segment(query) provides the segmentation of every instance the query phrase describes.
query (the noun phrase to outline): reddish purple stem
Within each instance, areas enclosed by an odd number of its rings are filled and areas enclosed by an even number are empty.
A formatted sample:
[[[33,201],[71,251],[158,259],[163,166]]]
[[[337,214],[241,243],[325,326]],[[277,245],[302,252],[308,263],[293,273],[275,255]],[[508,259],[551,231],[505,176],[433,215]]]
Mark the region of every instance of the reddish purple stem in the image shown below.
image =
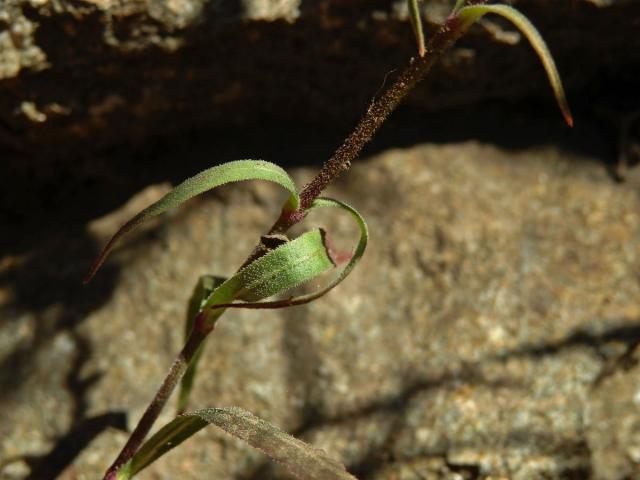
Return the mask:
[[[373,102],[354,130],[323,166],[315,178],[305,186],[300,195],[301,203],[299,211],[283,213],[269,233],[283,232],[304,218],[305,212],[326,187],[343,172],[349,169],[352,161],[356,159],[365,145],[369,142],[380,127],[406,96],[429,71],[444,52],[450,48],[464,32],[464,27],[456,16],[451,16],[431,38],[426,47],[426,54],[422,57],[413,58],[408,66],[382,95]]]

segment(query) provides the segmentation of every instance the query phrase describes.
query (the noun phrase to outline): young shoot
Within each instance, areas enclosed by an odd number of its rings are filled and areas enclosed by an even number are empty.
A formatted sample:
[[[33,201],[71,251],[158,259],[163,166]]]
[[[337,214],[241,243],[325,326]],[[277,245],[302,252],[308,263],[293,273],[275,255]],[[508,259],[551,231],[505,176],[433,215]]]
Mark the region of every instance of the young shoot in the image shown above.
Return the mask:
[[[323,166],[314,179],[299,192],[290,176],[278,165],[260,160],[238,160],[210,168],[184,181],[163,197],[125,223],[108,242],[85,278],[85,284],[93,278],[118,240],[147,220],[178,206],[199,194],[228,183],[251,180],[269,181],[282,187],[288,196],[273,226],[257,243],[255,250],[228,279],[207,275],[200,278],[194,290],[187,313],[185,345],[176,358],[167,375],[120,453],[106,472],[104,479],[130,479],[147,466],[206,426],[215,425],[283,464],[297,477],[312,479],[354,479],[343,466],[320,451],[294,438],[267,422],[237,408],[212,408],[186,413],[205,341],[222,315],[230,308],[283,308],[310,302],[322,297],[344,280],[353,270],[365,252],[369,235],[365,220],[355,209],[338,200],[319,197],[325,188],[351,165],[388,117],[438,60],[474,23],[487,14],[497,14],[512,22],[526,37],[540,58],[561,111],[568,125],[573,126],[573,120],[556,65],[543,39],[529,20],[510,6],[458,0],[446,21],[426,41],[418,0],[408,0],[410,16],[417,43],[418,57],[412,59],[387,90],[373,102],[353,131]],[[349,259],[332,282],[315,292],[306,295],[269,300],[329,270],[339,268],[327,245],[325,232],[320,229],[310,230],[292,239],[287,236],[290,228],[318,208],[333,208],[348,213],[359,227],[360,237]],[[147,436],[179,382],[178,416],[145,442]]]

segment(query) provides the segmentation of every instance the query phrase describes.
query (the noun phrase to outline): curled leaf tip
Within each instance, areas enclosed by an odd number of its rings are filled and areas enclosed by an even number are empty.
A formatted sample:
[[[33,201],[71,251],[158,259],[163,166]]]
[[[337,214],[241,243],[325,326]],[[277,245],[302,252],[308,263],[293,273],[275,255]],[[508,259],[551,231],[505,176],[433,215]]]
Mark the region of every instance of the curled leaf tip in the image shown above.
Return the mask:
[[[309,209],[332,207],[341,209],[349,213],[356,221],[360,230],[360,238],[353,252],[348,254],[349,258],[331,258],[330,252],[331,246],[326,244],[326,237],[322,236],[316,239],[322,241],[320,250],[327,256],[327,268],[348,260],[338,276],[326,286],[317,292],[277,301],[254,301],[245,297],[236,297],[242,300],[248,300],[247,304],[243,302],[218,304],[215,300],[216,291],[207,303],[218,308],[273,309],[290,307],[305,304],[315,300],[325,295],[345,279],[355,267],[365,252],[369,236],[368,229],[363,217],[354,209],[348,205],[333,199],[320,197],[314,201]],[[263,263],[266,255],[256,260],[250,267],[255,264]],[[302,242],[299,237],[285,245],[291,248],[293,242]],[[283,251],[283,246],[267,255],[274,255]],[[230,285],[240,275],[236,275],[226,284]],[[261,295],[264,299],[277,291],[273,290],[267,295]],[[218,291],[222,291],[223,284]],[[312,232],[307,232],[302,237]],[[288,288],[295,285],[290,284]]]
[[[100,267],[100,265],[96,265],[99,263],[98,262],[97,260],[92,266],[89,271],[85,276],[82,281],[82,284],[85,285],[91,282],[91,281],[94,277],[97,271]]]
[[[108,255],[119,238],[136,227],[144,221],[146,212],[154,206],[152,206],[144,210],[123,225],[111,238],[102,250],[94,262],[89,271],[83,280],[83,284],[87,284],[92,280],[104,263]]]
[[[574,120],[570,110],[567,109],[562,111],[565,120],[568,126],[572,128],[574,125]]]
[[[85,285],[91,282],[94,277],[103,264],[114,242],[115,241],[110,241],[104,248],[96,259],[83,279],[82,283]],[[112,238],[117,239],[117,235]]]

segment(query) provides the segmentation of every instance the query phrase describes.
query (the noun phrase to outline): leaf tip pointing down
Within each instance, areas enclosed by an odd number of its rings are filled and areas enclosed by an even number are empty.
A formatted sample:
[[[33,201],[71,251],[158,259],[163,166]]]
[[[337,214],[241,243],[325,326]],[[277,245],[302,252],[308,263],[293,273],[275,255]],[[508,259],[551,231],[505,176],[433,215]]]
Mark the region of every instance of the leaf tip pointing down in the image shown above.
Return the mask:
[[[572,128],[574,125],[574,120],[571,112],[568,107],[566,109],[562,109],[562,113],[565,120],[568,126]]]
[[[459,17],[464,23],[466,28],[488,13],[500,15],[508,20],[521,31],[528,40],[540,59],[546,72],[551,87],[562,114],[568,126],[573,128],[574,122],[562,83],[561,79],[553,58],[545,42],[539,32],[527,18],[521,13],[515,9],[507,5],[495,4],[489,5],[472,5],[460,8],[457,13]]]

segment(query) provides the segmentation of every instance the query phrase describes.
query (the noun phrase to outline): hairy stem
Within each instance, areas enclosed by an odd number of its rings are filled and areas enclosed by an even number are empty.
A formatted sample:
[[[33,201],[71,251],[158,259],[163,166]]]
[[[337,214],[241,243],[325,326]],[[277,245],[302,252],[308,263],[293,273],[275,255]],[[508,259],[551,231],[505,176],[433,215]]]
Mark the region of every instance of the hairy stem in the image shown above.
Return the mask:
[[[305,186],[300,195],[301,203],[299,209],[293,212],[285,207],[277,222],[272,227],[269,233],[281,233],[302,220],[306,211],[325,188],[343,172],[349,169],[351,163],[360,153],[363,147],[369,142],[380,127],[401,102],[424,77],[442,55],[446,51],[455,43],[469,26],[462,23],[456,15],[452,15],[431,38],[426,46],[424,56],[414,58],[388,89],[378,99],[374,100],[351,134],[325,163],[315,178]],[[201,328],[206,322],[196,319],[193,330],[184,347],[174,362],[161,386],[117,458],[105,474],[104,480],[115,480],[118,470],[132,458],[141,445],[194,356],[213,327]],[[259,246],[246,262],[248,263],[259,254]],[[485,3],[484,0],[472,3]]]
[[[343,172],[349,169],[351,163],[360,153],[363,147],[369,142],[380,127],[401,102],[425,76],[437,61],[460,37],[469,26],[460,22],[458,16],[452,15],[431,38],[426,46],[424,56],[413,58],[409,64],[388,89],[377,99],[370,106],[353,131],[336,151],[330,159],[326,161],[320,171],[312,181],[305,186],[300,195],[301,203],[299,210],[292,212],[284,212],[271,229],[271,233],[282,232],[304,218],[304,213],[325,188]]]
[[[106,480],[115,480],[118,470],[132,458],[139,448],[157,419],[176,386],[184,374],[197,351],[214,327],[205,326],[204,317],[199,314],[194,323],[194,327],[182,350],[178,355],[157,392],[123,448],[116,459],[106,472],[104,478]]]

